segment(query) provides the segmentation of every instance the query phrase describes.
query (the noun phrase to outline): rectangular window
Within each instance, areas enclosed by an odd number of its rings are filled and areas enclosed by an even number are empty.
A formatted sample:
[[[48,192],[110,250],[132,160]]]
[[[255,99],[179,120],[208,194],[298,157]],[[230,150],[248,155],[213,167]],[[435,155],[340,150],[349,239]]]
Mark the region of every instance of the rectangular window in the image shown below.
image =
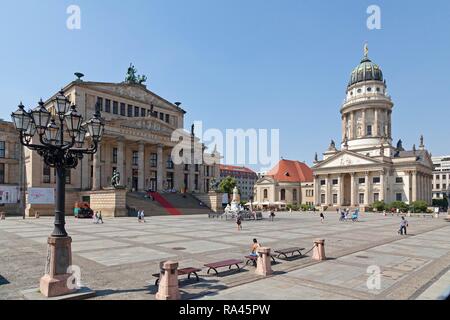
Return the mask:
[[[436,180],[440,180],[440,175],[436,175]]]
[[[0,184],[6,183],[5,182],[5,164],[1,163],[0,164]]]
[[[173,163],[171,155],[168,155],[167,163],[166,166],[167,164],[167,169],[173,169],[174,167],[174,163]]]
[[[133,107],[132,105],[128,105],[127,108],[127,115],[128,117],[132,117],[133,115]]]
[[[97,97],[96,111],[103,111],[103,98],[99,97]]]
[[[50,181],[51,177],[51,169],[49,165],[48,167],[45,163],[43,166],[43,183],[48,183],[52,182]]]
[[[338,179],[333,179],[332,182],[333,185],[338,185]]]
[[[367,136],[372,136],[372,125],[368,125],[367,128]]]
[[[132,156],[132,164],[134,165],[138,165],[139,155],[138,151],[133,151]]]
[[[321,204],[325,204],[325,194],[321,194]]]
[[[150,156],[150,166],[153,167],[157,167],[157,160],[158,158],[157,153],[151,153]]]
[[[374,193],[373,198],[374,202],[380,201],[379,200],[379,193]]]
[[[5,154],[6,148],[5,141],[0,141],[0,158],[5,158]]]
[[[373,177],[373,183],[376,184],[380,183],[380,177]]]
[[[105,112],[110,113],[111,111],[111,100],[107,99],[105,101]]]
[[[359,204],[364,204],[364,193],[359,193]]]
[[[403,201],[402,194],[403,193],[396,193],[396,201]]]
[[[126,116],[126,104],[124,103],[120,103],[120,115],[122,116]]]
[[[195,164],[195,172],[199,172],[199,165],[197,164]]]
[[[160,112],[159,116],[160,120],[164,120],[164,113],[162,113]]]
[[[169,124],[170,118],[169,114],[166,114],[165,117],[165,121],[167,124],[168,122]]]
[[[445,184],[443,184],[443,188],[444,190],[447,189],[447,185]]]
[[[320,185],[324,186],[325,184],[326,186],[326,180],[321,180],[320,183]]]
[[[141,117],[145,117],[146,115],[146,109],[145,108],[141,108]]]
[[[140,108],[135,106],[134,111],[134,117],[139,117]]]
[[[396,177],[396,183],[403,183],[403,178],[401,177]]]
[[[113,114],[116,114],[117,116],[118,112],[118,103],[117,101],[113,101]]]
[[[199,177],[196,173],[194,180],[194,189],[196,190],[200,189],[198,187],[198,177]]]
[[[338,195],[337,194],[333,194],[333,204],[337,204],[338,202]]]
[[[440,189],[440,184],[436,184],[436,189]]]
[[[359,184],[365,184],[365,178],[359,178],[358,181]]]
[[[113,163],[117,163],[117,158],[118,150],[117,148],[113,148],[112,161]]]

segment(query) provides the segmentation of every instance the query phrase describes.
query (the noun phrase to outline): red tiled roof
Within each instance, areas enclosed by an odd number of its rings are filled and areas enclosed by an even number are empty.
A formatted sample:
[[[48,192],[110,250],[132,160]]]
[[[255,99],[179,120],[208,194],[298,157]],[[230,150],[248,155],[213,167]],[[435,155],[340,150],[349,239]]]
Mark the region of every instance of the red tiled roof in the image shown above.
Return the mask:
[[[288,160],[283,160],[278,161],[280,162],[265,175],[268,176],[272,176],[276,181],[283,182],[313,182],[313,173],[309,166],[304,163],[298,161]]]
[[[235,171],[241,172],[245,172],[253,174],[257,174],[254,171],[246,167],[241,166],[237,166],[227,165],[220,164],[220,170]]]

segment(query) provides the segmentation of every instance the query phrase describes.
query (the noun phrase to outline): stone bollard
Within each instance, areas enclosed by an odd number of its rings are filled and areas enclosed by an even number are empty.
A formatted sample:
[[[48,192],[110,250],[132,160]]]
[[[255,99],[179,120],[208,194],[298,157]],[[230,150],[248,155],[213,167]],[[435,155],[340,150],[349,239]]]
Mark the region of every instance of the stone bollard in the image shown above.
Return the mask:
[[[321,261],[326,260],[324,245],[325,241],[324,239],[316,239],[314,242],[314,246],[312,259],[315,260]]]
[[[5,213],[4,212],[0,212],[0,218],[1,220],[5,220]]]
[[[408,210],[407,217],[411,217],[411,212],[409,211]]]
[[[255,274],[263,276],[268,276],[272,274],[273,274],[273,272],[271,266],[271,260],[270,256],[271,248],[265,247],[259,247],[257,250],[258,255],[257,262],[257,266],[255,272]]]
[[[156,300],[180,300],[180,293],[178,283],[178,273],[177,269],[179,264],[173,261],[167,261],[160,264],[161,271],[158,291],[156,294]]]

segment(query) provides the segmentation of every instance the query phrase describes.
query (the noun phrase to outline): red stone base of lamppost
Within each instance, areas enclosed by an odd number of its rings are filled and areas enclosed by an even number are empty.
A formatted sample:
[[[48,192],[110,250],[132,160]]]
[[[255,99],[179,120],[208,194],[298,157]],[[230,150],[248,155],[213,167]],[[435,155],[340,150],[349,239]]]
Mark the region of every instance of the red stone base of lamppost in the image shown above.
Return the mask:
[[[70,294],[76,292],[76,288],[73,284],[70,278],[74,276],[70,273],[67,273],[71,270],[68,268],[72,266],[71,237],[50,237],[48,239],[48,246],[46,268],[45,275],[40,280],[40,292],[47,297],[55,297]]]

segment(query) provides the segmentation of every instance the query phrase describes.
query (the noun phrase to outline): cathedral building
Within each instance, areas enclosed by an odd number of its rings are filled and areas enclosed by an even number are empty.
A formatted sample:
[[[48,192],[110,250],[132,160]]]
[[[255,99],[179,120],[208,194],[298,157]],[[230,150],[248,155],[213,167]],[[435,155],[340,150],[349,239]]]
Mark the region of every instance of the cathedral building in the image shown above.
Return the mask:
[[[409,204],[417,200],[424,200],[431,205],[432,191],[432,178],[433,166],[430,154],[425,148],[422,136],[417,148],[415,144],[411,150],[404,150],[402,140],[393,145],[392,124],[391,120],[394,104],[387,92],[387,86],[381,68],[369,59],[366,45],[364,56],[359,65],[352,71],[346,91],[346,98],[340,110],[342,126],[340,150],[332,140],[329,147],[323,154],[323,159],[319,160],[316,153],[313,169],[315,192],[315,205],[325,207],[342,207],[342,206],[367,208],[376,201],[383,201],[389,203],[395,201],[403,201]]]

